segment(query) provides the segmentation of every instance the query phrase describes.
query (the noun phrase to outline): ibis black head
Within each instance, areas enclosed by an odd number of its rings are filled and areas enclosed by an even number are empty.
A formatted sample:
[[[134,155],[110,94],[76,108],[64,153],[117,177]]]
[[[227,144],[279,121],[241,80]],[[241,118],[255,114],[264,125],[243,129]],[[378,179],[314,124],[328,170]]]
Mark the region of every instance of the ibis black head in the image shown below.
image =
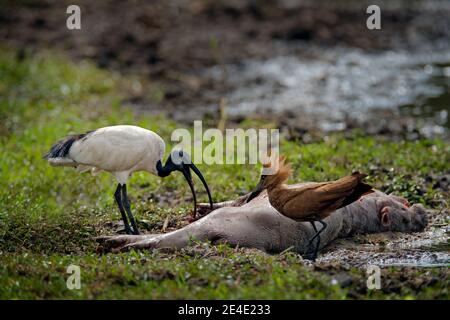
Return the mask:
[[[171,152],[163,167],[161,161],[158,161],[156,166],[157,170],[158,176],[165,177],[169,175],[174,171],[178,171],[182,172],[184,176],[190,187],[193,196],[194,202],[194,210],[193,214],[195,219],[197,207],[197,202],[196,195],[192,180],[191,169],[197,175],[202,182],[205,188],[209,198],[210,208],[213,209],[213,203],[210,191],[205,179],[199,169],[193,164],[189,155],[185,152],[181,150],[177,150]]]

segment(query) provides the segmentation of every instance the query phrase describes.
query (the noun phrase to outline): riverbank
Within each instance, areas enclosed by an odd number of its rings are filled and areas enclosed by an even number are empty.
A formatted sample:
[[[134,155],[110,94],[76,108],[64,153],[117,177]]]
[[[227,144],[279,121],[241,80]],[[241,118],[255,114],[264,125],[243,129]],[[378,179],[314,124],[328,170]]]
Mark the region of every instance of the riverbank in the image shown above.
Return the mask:
[[[299,181],[324,181],[338,178],[354,170],[368,172],[368,181],[376,188],[405,197],[412,203],[422,203],[431,210],[429,226],[423,234],[386,234],[378,237],[360,236],[329,249],[314,265],[289,252],[279,255],[267,255],[258,251],[200,244],[178,252],[151,251],[101,255],[97,253],[94,236],[115,234],[120,218],[112,197],[115,183],[106,173],[95,177],[77,173],[69,168],[52,168],[41,157],[54,141],[67,134],[86,131],[102,126],[127,123],[138,125],[157,131],[168,142],[173,129],[183,126],[164,116],[151,116],[138,112],[122,99],[133,86],[133,78],[100,69],[88,62],[74,63],[65,57],[51,52],[41,52],[30,57],[18,58],[15,51],[3,50],[0,56],[0,174],[0,298],[49,299],[113,298],[118,299],[198,299],[238,298],[255,299],[343,299],[347,298],[416,299],[448,299],[449,271],[440,260],[426,260],[432,266],[382,265],[382,289],[377,291],[367,290],[364,262],[371,263],[394,254],[401,258],[412,251],[422,255],[448,252],[448,244],[441,236],[448,229],[450,144],[440,139],[423,139],[398,143],[380,136],[368,136],[357,130],[345,133],[334,133],[305,144],[282,136],[281,147],[295,169],[294,180]],[[141,173],[134,175],[130,183],[133,209],[143,231],[159,233],[184,226],[191,207],[190,193],[181,175],[175,175],[166,181]],[[215,201],[227,200],[252,189],[261,169],[250,165],[216,166],[198,165],[211,187]],[[67,268],[71,263],[81,267],[81,290],[69,290],[66,285]],[[275,124],[248,119],[242,127],[269,127]],[[410,249],[399,245],[420,244]],[[206,193],[199,193],[202,202],[206,200]]]
[[[275,122],[295,139],[306,141],[317,135],[322,136],[328,132],[345,131],[358,128],[370,135],[376,134],[397,140],[436,137],[448,139],[450,94],[450,40],[449,3],[445,1],[379,1],[382,12],[382,30],[369,31],[366,27],[366,2],[349,0],[330,3],[326,1],[205,1],[201,0],[173,2],[163,1],[135,1],[134,5],[116,0],[104,2],[80,1],[83,28],[78,31],[68,31],[65,27],[66,11],[65,2],[41,0],[37,1],[8,1],[0,10],[0,37],[6,45],[18,49],[18,56],[27,56],[46,48],[61,51],[77,61],[87,59],[101,66],[135,78],[122,101],[137,111],[150,115],[164,114],[171,119],[189,124],[194,120],[219,119],[221,106],[225,106],[229,122],[239,125],[248,118],[261,118]]]

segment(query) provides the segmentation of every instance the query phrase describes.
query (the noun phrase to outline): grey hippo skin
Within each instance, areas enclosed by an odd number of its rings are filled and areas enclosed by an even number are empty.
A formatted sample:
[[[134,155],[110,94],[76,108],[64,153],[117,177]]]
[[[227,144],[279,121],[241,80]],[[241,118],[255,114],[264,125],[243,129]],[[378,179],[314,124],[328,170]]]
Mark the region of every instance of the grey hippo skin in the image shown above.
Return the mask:
[[[203,214],[202,218],[178,230],[164,234],[132,235],[122,235],[98,238],[104,250],[115,252],[133,249],[182,248],[188,246],[192,240],[203,241],[210,240],[212,244],[227,243],[232,246],[256,248],[269,253],[277,253],[290,249],[302,255],[310,253],[312,248],[308,248],[308,241],[315,233],[309,222],[297,222],[282,215],[271,206],[265,191],[248,203],[245,203],[246,195],[235,200],[214,204],[214,210],[210,212],[209,204],[200,204],[199,212]],[[359,234],[376,233],[388,231],[411,232],[423,231],[427,223],[426,211],[422,205],[416,204],[410,207],[408,202],[403,198],[376,191],[363,197],[349,205],[336,211],[323,220],[329,225],[322,234],[320,249],[336,239]]]

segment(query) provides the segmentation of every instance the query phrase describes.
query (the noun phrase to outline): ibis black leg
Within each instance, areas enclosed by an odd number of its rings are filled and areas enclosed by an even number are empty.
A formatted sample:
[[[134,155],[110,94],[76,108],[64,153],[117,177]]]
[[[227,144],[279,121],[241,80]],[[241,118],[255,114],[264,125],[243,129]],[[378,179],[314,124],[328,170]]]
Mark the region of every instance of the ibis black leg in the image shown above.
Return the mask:
[[[119,210],[121,214],[124,225],[125,230],[126,234],[132,234],[132,232],[124,209],[122,203],[122,185],[119,183],[114,194],[114,197],[119,208]]]
[[[126,211],[132,227],[133,229],[133,234],[138,235],[139,235],[139,232],[134,218],[131,211],[131,208],[128,196],[127,195],[126,185],[125,183],[122,187],[122,202],[124,207]]]
[[[310,240],[308,246],[309,247],[313,242],[317,237],[317,243],[315,247],[314,253],[312,259],[314,261],[316,260],[317,256],[320,246],[320,234],[324,231],[327,226],[327,225],[323,220],[319,219],[316,221],[319,222],[321,225],[322,223],[322,228],[319,230],[316,229],[314,221],[310,221],[316,233]]]

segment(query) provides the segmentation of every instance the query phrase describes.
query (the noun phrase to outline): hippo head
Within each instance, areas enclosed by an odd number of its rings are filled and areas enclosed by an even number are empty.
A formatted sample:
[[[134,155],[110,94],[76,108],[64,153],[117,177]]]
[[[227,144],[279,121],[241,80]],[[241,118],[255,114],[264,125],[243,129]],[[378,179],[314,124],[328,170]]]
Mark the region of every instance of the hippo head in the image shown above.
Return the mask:
[[[407,204],[396,205],[386,205],[380,208],[379,213],[379,219],[382,229],[393,231],[408,232],[415,232],[422,231],[426,227],[427,223],[427,216],[425,208],[419,204],[415,204],[409,208]]]

